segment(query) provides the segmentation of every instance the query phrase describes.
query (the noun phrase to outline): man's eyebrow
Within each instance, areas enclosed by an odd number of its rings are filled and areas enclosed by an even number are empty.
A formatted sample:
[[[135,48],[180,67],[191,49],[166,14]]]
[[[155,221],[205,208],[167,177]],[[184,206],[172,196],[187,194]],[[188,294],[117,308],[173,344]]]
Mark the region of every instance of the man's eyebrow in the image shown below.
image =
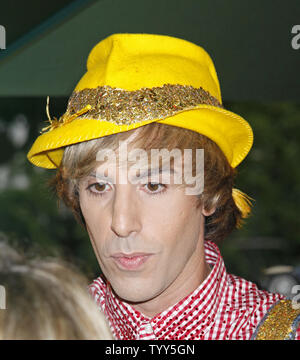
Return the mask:
[[[163,168],[165,167],[159,168],[151,169],[151,167],[145,171],[141,173],[139,177],[149,177],[153,174],[160,174],[164,172],[170,172],[170,174],[174,174],[177,173],[175,169],[173,167],[167,168]],[[97,176],[97,172],[93,171],[87,176],[90,177],[99,178],[99,176]],[[100,177],[101,179],[101,176]]]
[[[87,178],[92,177],[98,179],[105,179],[107,180],[107,178],[104,178],[106,177],[102,175],[102,177],[100,172],[100,174],[96,174],[98,173],[94,171],[95,172],[90,172],[92,173],[88,174]]]
[[[174,168],[170,167],[171,168],[163,168],[165,167],[159,168],[151,169],[151,167],[145,171],[140,174],[140,177],[150,177],[152,175],[156,174],[160,174],[164,172],[170,172],[170,174],[172,174],[176,173],[176,169],[175,171]]]
[[[153,169],[150,167],[141,174],[145,175],[151,175],[151,173],[155,174],[159,173],[160,174],[166,171],[168,171],[172,174],[175,174],[176,172],[176,170],[172,167],[164,168],[166,167],[155,168]],[[97,173],[96,171],[92,171],[92,172],[88,174],[88,176],[95,177],[97,177]]]

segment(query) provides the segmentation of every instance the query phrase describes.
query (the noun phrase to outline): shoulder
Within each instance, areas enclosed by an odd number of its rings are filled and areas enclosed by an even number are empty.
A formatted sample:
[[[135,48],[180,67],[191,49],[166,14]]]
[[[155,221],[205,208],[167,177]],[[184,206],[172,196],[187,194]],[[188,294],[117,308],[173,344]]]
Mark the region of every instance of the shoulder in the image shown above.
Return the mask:
[[[257,285],[240,277],[229,274],[228,277],[228,291],[236,294],[235,296],[234,308],[240,308],[241,313],[248,319],[250,333],[252,333],[251,338],[255,338],[260,330],[260,336],[263,332],[266,338],[269,337],[276,339],[282,337],[286,334],[285,338],[300,340],[300,309],[298,303],[295,307],[291,300],[287,299],[283,295],[276,293],[272,293],[259,289]]]
[[[107,291],[107,286],[106,282],[104,278],[100,276],[101,277],[96,278],[88,287],[88,290],[95,302],[100,306],[103,311],[104,309],[105,299],[106,289]]]
[[[228,274],[227,279],[228,289],[228,293],[234,298],[237,305],[244,310],[247,310],[249,314],[253,314],[254,318],[259,313],[264,313],[274,304],[280,300],[286,298],[282,295],[277,293],[271,293],[267,291],[259,289],[257,285],[254,283],[241,277],[230,274]]]
[[[227,287],[226,292],[223,296],[222,301],[222,314],[223,318],[228,313],[231,334],[227,333],[229,337],[236,338],[250,339],[259,324],[265,315],[272,306],[279,301],[284,298],[284,296],[276,293],[272,293],[259,289],[255,283],[231,274],[227,274]]]
[[[296,306],[291,299],[283,299],[274,304],[267,313],[264,317],[253,335],[253,339],[262,340],[299,340],[300,322],[300,309],[297,303]]]

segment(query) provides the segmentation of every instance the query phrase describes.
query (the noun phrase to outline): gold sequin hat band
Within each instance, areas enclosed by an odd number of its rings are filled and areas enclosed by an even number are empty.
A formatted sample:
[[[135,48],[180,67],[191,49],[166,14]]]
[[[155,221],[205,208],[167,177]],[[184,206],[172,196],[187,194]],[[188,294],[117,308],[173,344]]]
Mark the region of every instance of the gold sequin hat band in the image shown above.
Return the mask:
[[[87,62],[87,70],[75,88],[69,99],[66,111],[59,119],[49,117],[49,102],[47,100],[47,112],[49,125],[43,128],[27,155],[28,160],[37,166],[45,168],[57,168],[61,161],[65,146],[138,128],[153,122],[157,122],[192,130],[207,136],[217,143],[233,167],[237,166],[247,155],[253,143],[253,132],[248,122],[238,115],[223,108],[219,83],[213,63],[210,57],[202,47],[185,40],[169,36],[150,34],[112,34],[98,43],[90,52]]]

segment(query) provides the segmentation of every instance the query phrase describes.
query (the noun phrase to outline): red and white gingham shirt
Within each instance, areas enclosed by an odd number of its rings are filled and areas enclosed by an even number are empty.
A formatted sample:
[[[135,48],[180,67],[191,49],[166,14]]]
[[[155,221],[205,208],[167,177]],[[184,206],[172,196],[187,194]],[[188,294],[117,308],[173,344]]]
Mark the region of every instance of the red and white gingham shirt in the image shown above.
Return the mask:
[[[93,281],[89,289],[95,300],[105,314],[115,338],[121,340],[218,340],[231,340],[235,339],[244,340],[250,339],[263,316],[273,304],[285,296],[274,294],[259,290],[255,284],[239,277],[227,273],[225,267],[223,259],[217,246],[213,242],[205,241],[205,252],[206,260],[212,269],[208,276],[197,289],[177,303],[152,318],[144,315],[116,297],[112,291],[111,287],[100,277]],[[296,339],[300,340],[300,332],[298,328]]]

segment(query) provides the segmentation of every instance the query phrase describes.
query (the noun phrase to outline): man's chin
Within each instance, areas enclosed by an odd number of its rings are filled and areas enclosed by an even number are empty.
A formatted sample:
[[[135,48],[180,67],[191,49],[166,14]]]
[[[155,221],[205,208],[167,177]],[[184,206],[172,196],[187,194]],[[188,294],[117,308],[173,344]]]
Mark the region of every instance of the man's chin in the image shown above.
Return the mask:
[[[147,286],[139,287],[132,287],[128,286],[124,287],[113,286],[111,282],[111,286],[114,293],[121,301],[125,301],[126,303],[134,305],[135,304],[139,304],[147,302],[153,299],[157,296],[159,292],[152,291],[148,291],[152,288]]]

